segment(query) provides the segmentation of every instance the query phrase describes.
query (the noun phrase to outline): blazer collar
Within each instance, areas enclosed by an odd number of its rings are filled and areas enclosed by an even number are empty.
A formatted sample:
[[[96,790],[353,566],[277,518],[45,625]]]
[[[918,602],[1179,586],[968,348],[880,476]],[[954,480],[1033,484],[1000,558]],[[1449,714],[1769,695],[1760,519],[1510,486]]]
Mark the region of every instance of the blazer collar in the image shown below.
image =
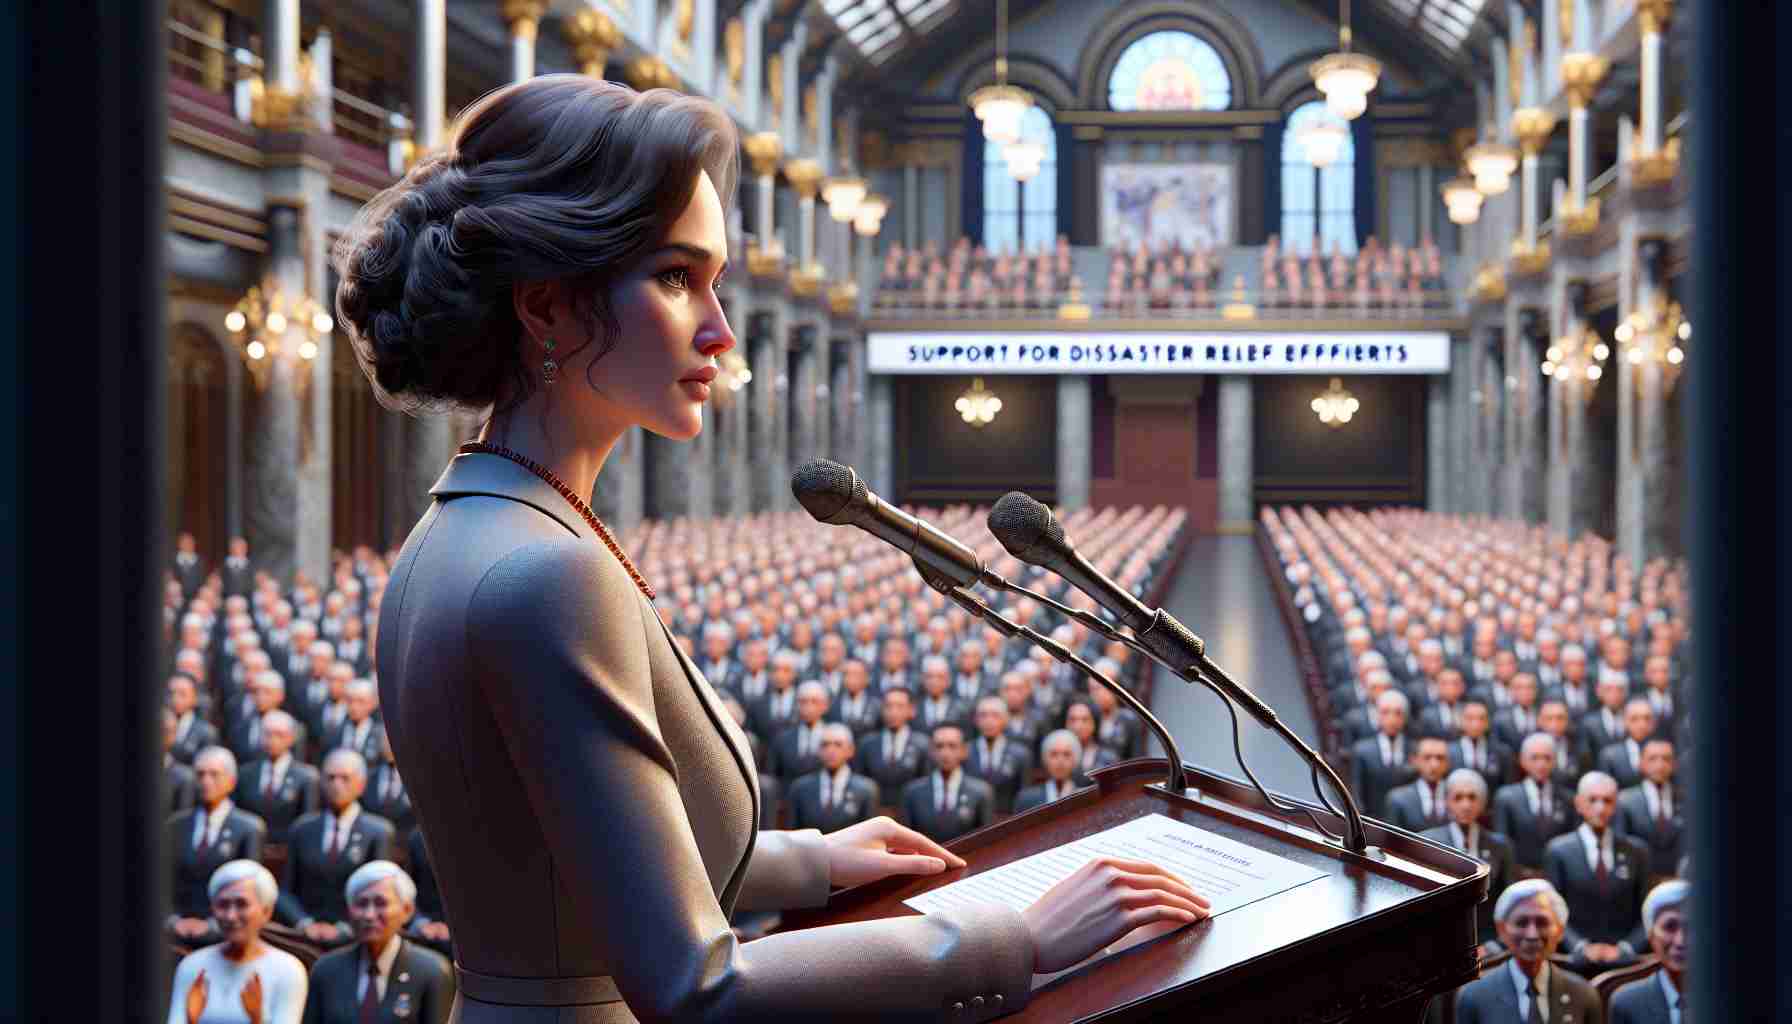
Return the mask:
[[[561,493],[523,466],[504,457],[486,453],[456,454],[429,493],[443,500],[465,495],[486,495],[506,498],[527,504],[548,515],[576,536],[596,540],[596,535],[584,518]]]

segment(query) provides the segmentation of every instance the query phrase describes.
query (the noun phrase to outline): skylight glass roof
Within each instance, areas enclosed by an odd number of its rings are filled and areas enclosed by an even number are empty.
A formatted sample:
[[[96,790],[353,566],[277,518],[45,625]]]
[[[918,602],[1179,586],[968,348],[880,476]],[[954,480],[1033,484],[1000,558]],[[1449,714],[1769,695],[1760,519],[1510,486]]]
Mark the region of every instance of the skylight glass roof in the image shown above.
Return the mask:
[[[822,7],[860,54],[875,64],[880,63],[890,55],[893,46],[907,32],[918,32],[928,22],[952,7],[956,0],[822,0]]]

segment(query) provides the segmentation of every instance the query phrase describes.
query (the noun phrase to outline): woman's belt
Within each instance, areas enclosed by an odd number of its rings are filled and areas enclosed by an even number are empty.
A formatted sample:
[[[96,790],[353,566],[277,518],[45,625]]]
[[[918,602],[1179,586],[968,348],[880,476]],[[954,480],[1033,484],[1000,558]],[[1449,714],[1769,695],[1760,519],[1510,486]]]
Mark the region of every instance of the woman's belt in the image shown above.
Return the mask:
[[[620,1002],[622,998],[612,978],[608,976],[558,977],[537,978],[494,976],[468,970],[456,962],[454,966],[459,991],[465,995],[484,1003],[521,1006],[576,1006]]]

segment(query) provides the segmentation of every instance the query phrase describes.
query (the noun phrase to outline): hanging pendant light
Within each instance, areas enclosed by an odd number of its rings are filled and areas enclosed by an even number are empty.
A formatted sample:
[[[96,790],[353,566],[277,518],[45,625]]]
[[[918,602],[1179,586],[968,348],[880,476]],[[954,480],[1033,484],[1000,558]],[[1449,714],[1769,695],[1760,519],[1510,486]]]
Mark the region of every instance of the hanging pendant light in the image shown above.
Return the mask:
[[[1021,141],[1021,120],[1033,103],[1030,94],[1006,83],[1006,0],[998,0],[996,73],[997,83],[974,91],[969,98],[970,105],[982,125],[985,139],[1003,146]]]
[[[1519,153],[1515,147],[1498,142],[1490,126],[1488,138],[1467,149],[1463,155],[1464,163],[1474,179],[1475,188],[1485,196],[1503,194],[1509,189],[1511,177],[1519,166]]]
[[[1464,177],[1457,177],[1445,183],[1441,188],[1442,196],[1448,209],[1449,220],[1459,225],[1473,224],[1477,221],[1484,198],[1472,179]]]
[[[985,389],[981,377],[975,377],[971,387],[956,400],[955,407],[965,422],[974,427],[980,428],[993,420],[1002,407],[1001,399]]]
[[[1308,120],[1297,133],[1297,139],[1308,162],[1318,169],[1328,167],[1340,157],[1350,129],[1344,123],[1323,115]]]
[[[1310,64],[1309,71],[1316,87],[1326,98],[1327,107],[1334,115],[1347,121],[1353,120],[1365,112],[1368,95],[1377,86],[1381,68],[1379,61],[1351,50],[1352,35],[1349,0],[1341,0],[1340,31],[1340,50],[1322,57]]]
[[[1321,422],[1335,428],[1341,427],[1347,423],[1360,408],[1360,401],[1343,387],[1340,378],[1335,377],[1330,379],[1329,388],[1310,402],[1310,407],[1318,416]]]
[[[1034,177],[1041,168],[1045,151],[1043,144],[1036,141],[1021,141],[1004,145],[1002,152],[1010,176],[1016,181],[1025,182]]]

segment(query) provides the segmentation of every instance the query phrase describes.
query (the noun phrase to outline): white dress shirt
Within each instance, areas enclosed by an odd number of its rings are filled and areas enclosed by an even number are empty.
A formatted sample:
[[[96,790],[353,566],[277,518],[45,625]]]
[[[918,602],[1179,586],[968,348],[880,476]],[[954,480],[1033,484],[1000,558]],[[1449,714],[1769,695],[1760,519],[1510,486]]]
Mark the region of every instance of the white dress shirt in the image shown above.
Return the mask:
[[[799,757],[809,756],[815,753],[818,748],[819,731],[821,727],[821,723],[804,724],[799,722],[797,726],[797,753]]]
[[[1659,970],[1654,973],[1667,1001],[1670,1024],[1682,1024],[1681,994],[1666,970]]]
[[[234,807],[233,801],[226,798],[210,811],[206,813],[195,815],[195,825],[192,838],[192,845],[195,850],[215,842],[223,823]]]
[[[1523,787],[1531,812],[1533,816],[1540,816],[1542,812],[1541,804],[1543,793],[1542,789],[1535,780],[1527,776],[1523,781]]]
[[[1640,771],[1640,762],[1641,744],[1634,739],[1626,737],[1624,742],[1629,764],[1632,771]]]
[[[1449,825],[1452,841],[1456,848],[1474,856],[1478,856],[1478,825],[1471,822],[1465,834],[1464,829],[1453,820]]]
[[[1596,836],[1590,826],[1584,823],[1577,828],[1576,833],[1580,839],[1589,869],[1596,874],[1602,860],[1609,878],[1614,868],[1612,829],[1608,828],[1600,835]]]
[[[390,974],[403,940],[395,934],[387,943],[376,960],[378,972],[376,980],[378,1001],[384,1002]],[[366,967],[366,948],[363,944],[360,954],[357,958],[357,975],[356,1002],[357,1008],[365,997],[368,974]]]
[[[843,764],[831,774],[822,772],[822,785],[820,789],[821,804],[824,808],[837,804],[842,801],[851,772],[849,765]]]
[[[979,737],[977,742],[981,745],[983,763],[986,768],[1001,764],[1001,755],[1005,752],[1006,742],[1005,736],[999,736],[993,741],[986,737]]]
[[[848,695],[841,699],[839,715],[843,720],[859,718],[863,712],[866,694],[862,692],[856,696]]]
[[[899,730],[893,731],[886,729],[884,733],[885,740],[884,753],[884,759],[886,763],[895,762],[900,752],[906,749],[910,730],[905,726]]]
[[[787,718],[792,712],[795,696],[795,687],[791,686],[778,693],[772,695],[768,703],[768,708],[771,715],[776,718]]]
[[[1465,765],[1479,771],[1484,771],[1486,767],[1486,738],[1476,739],[1464,736],[1460,740]]]
[[[1404,762],[1403,737],[1389,737],[1386,733],[1378,732],[1376,735],[1384,766],[1393,766]]]
[[[268,780],[271,775],[271,790],[274,794],[279,792],[292,761],[292,756],[289,752],[268,764],[263,770],[263,786],[268,788]]]
[[[937,698],[929,697],[924,702],[924,717],[928,724],[938,724],[943,721],[950,709],[950,697],[942,696]]]
[[[1673,814],[1673,796],[1667,787],[1661,787],[1652,781],[1644,780],[1641,785],[1651,820],[1664,817],[1672,819]]]
[[[1535,1001],[1543,1020],[1548,1021],[1550,1017],[1550,1007],[1548,999],[1551,968],[1547,961],[1542,963],[1534,980],[1526,976],[1515,959],[1510,959],[1507,965],[1517,993],[1517,1000],[1521,1013],[1521,1020],[1529,1020],[1528,1010],[1525,1006],[1527,989],[1534,983],[1537,991]]]
[[[195,719],[194,712],[190,710],[180,716],[177,722],[175,741],[177,745],[186,739]]]
[[[347,809],[338,816],[327,810],[322,813],[326,824],[323,842],[323,853],[327,856],[339,846],[345,850],[347,846],[347,838],[351,833],[353,824],[360,814],[359,801],[351,803]]]
[[[937,809],[941,806],[942,790],[944,794],[945,806],[949,809],[956,807],[958,798],[960,784],[964,776],[963,768],[956,769],[949,780],[943,779],[939,771],[932,772],[932,790],[933,806]]]

